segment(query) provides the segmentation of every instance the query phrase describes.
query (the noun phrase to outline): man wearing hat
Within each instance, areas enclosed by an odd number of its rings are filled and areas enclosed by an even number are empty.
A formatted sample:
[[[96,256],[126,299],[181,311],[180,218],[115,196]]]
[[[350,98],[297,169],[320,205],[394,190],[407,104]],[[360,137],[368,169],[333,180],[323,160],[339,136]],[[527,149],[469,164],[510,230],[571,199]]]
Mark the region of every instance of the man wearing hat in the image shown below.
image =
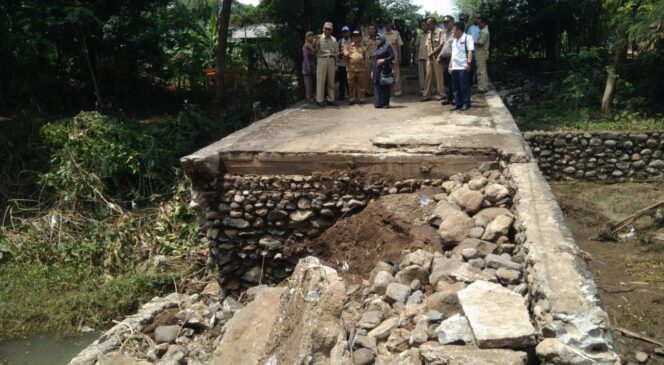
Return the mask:
[[[371,78],[371,59],[376,49],[375,36],[377,34],[375,25],[370,24],[367,26],[367,30],[366,34],[363,34],[364,38],[364,45],[367,52],[367,63],[365,75],[365,96],[373,96],[373,86]]]
[[[454,24],[454,17],[447,15],[443,17],[444,47],[438,56],[438,60],[442,65],[444,70],[448,70],[452,53],[452,44],[454,40],[454,36],[452,31]],[[451,76],[449,72],[444,72],[444,86],[446,90],[447,98],[444,98],[441,102],[442,105],[453,104],[453,94],[451,88]]]
[[[426,21],[429,32],[425,42],[427,53],[427,58],[425,78],[425,82],[422,101],[427,101],[432,100],[433,85],[434,77],[436,82],[436,90],[439,101],[447,97],[447,91],[444,82],[444,69],[440,62],[436,59],[444,46],[444,32],[438,27],[435,18],[429,17]]]
[[[394,96],[401,96],[401,85],[400,72],[401,48],[403,44],[402,38],[399,32],[394,29],[394,25],[391,21],[386,23],[386,30],[384,35],[387,43],[389,45],[392,47],[394,53],[393,70],[395,82],[394,83]]]
[[[352,43],[344,47],[343,52],[344,55],[347,60],[349,93],[349,104],[361,103],[361,99],[364,97],[365,89],[365,79],[367,58],[367,52],[362,41],[362,33],[358,30],[352,31]]]
[[[314,43],[314,47],[317,52],[317,62],[316,77],[317,81],[316,94],[317,105],[321,107],[326,105],[338,106],[334,101],[334,85],[337,61],[339,50],[337,41],[332,35],[332,30],[333,26],[331,22],[325,22],[323,26],[323,34],[316,36]]]
[[[348,26],[342,26],[342,39],[339,40],[339,56],[338,69],[337,76],[339,80],[339,100],[343,100],[345,97],[346,91],[348,87],[347,78],[347,59],[344,53],[344,49],[352,43],[352,41],[350,38],[350,30]]]

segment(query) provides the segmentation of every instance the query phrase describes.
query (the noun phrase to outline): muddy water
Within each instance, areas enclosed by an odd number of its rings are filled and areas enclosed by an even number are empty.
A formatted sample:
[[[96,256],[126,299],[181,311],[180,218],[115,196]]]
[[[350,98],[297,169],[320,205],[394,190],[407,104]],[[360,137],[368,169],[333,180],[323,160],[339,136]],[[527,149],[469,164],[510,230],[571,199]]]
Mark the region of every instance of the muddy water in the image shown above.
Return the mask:
[[[65,365],[80,351],[99,337],[99,333],[93,332],[75,337],[61,338],[54,334],[46,334],[23,339],[19,339],[11,340],[0,343],[0,365]]]

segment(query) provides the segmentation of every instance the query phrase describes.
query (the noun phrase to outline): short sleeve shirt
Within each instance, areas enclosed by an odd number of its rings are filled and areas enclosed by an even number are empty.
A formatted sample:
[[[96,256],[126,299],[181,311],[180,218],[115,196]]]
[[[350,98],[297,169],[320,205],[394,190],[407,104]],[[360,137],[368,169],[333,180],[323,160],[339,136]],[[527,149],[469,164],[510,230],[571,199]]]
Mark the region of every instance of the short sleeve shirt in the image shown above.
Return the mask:
[[[426,60],[427,58],[428,50],[427,52],[426,40],[428,37],[429,32],[422,32],[424,33],[419,33],[416,42],[417,47],[418,45],[418,59],[421,60]]]
[[[480,34],[480,28],[476,25],[472,24],[468,29],[468,32],[471,36],[472,37],[474,42],[476,42],[479,40]]]
[[[365,71],[366,67],[366,49],[361,43],[356,45],[351,43],[351,44],[346,46],[346,52],[348,55],[348,71],[353,72],[358,72]]]
[[[332,35],[328,38],[323,34],[321,34],[317,46],[317,58],[326,57],[336,57],[338,53],[338,45],[336,40]]]
[[[352,44],[352,40],[351,39],[347,39],[341,38],[339,41],[339,49],[341,53],[347,46],[348,46]],[[338,65],[343,67],[347,66],[347,61],[344,57],[340,57],[339,60]]]
[[[468,62],[467,52],[474,51],[474,43],[472,37],[464,33],[463,33],[460,38],[455,38],[452,44],[452,57],[451,62],[452,66],[452,70],[464,70]]]

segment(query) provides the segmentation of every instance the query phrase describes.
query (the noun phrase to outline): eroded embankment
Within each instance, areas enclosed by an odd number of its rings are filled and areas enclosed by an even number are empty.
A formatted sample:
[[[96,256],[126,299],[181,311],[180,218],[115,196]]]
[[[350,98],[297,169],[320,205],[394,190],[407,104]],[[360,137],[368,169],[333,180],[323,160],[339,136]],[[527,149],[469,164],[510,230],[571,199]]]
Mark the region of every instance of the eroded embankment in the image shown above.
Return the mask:
[[[382,363],[425,364],[468,363],[522,364],[539,360],[555,363],[616,363],[605,312],[600,309],[594,284],[570,236],[565,232],[555,200],[534,164],[486,163],[479,169],[455,175],[448,179],[385,181],[352,173],[331,176],[227,176],[221,201],[208,205],[215,208],[204,215],[211,253],[222,274],[222,288],[233,294],[259,281],[269,282],[294,272],[277,292],[251,289],[249,297],[262,293],[244,309],[232,296],[218,302],[216,294],[187,296],[168,305],[177,308],[173,322],[155,326],[154,314],[112,329],[88,353],[87,363],[92,364],[120,347],[130,356],[157,363],[174,360],[180,363],[237,363],[242,364],[327,363],[350,364]],[[143,346],[127,352],[131,337],[147,337]],[[321,260],[310,258],[295,266],[299,258],[314,252]],[[281,192],[258,192],[261,183]],[[297,194],[298,189],[322,189],[320,196],[308,191]],[[172,336],[158,338],[157,334],[170,329]],[[211,237],[210,230],[218,230],[219,237]],[[228,262],[234,270],[223,269]],[[253,227],[262,220],[264,227]],[[224,203],[229,209],[218,209]]]

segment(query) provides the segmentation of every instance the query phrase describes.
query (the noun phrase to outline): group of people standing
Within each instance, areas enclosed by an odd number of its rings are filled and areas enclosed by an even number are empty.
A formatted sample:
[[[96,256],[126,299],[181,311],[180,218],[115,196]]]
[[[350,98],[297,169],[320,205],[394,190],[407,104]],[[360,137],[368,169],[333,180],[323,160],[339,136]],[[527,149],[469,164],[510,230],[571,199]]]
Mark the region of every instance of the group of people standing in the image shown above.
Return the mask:
[[[409,61],[402,58],[410,56],[408,51],[403,51],[410,35],[408,31],[406,43],[392,22],[382,22],[351,31],[348,26],[341,27],[342,38],[338,40],[332,35],[333,27],[332,22],[324,22],[322,34],[316,35],[312,32],[307,32],[303,51],[302,72],[308,101],[321,107],[338,105],[335,101],[335,78],[339,77],[339,98],[343,99],[347,91],[350,105],[361,103],[364,97],[373,95],[375,108],[388,108],[393,88],[395,96],[401,96],[401,84],[400,65]],[[470,35],[465,33],[465,22],[455,22],[451,16],[443,17],[443,27],[439,28],[434,18],[429,18],[422,23],[422,31],[415,40],[414,55],[418,63],[420,87],[424,101],[433,100],[433,80],[436,80],[436,95],[443,104],[453,104],[454,109],[470,109],[470,88],[475,68],[477,76],[479,93],[487,90],[486,64],[489,47],[489,34],[486,21],[479,13],[474,16],[475,23],[469,30]]]
[[[443,28],[438,28],[435,18],[431,17],[421,23],[422,32],[418,35],[415,48],[415,57],[418,61],[418,76],[423,97],[421,101],[429,101],[434,99],[433,82],[435,78],[436,96],[443,105],[451,104],[455,110],[461,109],[465,110],[471,107],[470,98],[470,92],[473,79],[477,79],[478,92],[483,93],[487,91],[488,78],[486,65],[489,57],[490,37],[486,19],[479,14],[475,14],[473,18],[474,23],[466,34],[466,24],[462,20],[457,22],[451,15],[443,17]]]
[[[331,22],[324,22],[322,34],[316,35],[312,32],[307,32],[303,52],[302,72],[308,101],[321,107],[338,105],[335,101],[335,77],[339,75],[339,95],[342,100],[347,92],[350,105],[362,103],[366,96],[374,95],[374,107],[385,108],[389,107],[392,86],[396,96],[401,95],[400,58],[403,41],[399,33],[390,22],[384,24],[384,28],[379,32],[376,25],[368,25],[364,31],[358,29],[351,31],[348,26],[342,27],[342,38],[338,41],[332,36],[333,26]]]

